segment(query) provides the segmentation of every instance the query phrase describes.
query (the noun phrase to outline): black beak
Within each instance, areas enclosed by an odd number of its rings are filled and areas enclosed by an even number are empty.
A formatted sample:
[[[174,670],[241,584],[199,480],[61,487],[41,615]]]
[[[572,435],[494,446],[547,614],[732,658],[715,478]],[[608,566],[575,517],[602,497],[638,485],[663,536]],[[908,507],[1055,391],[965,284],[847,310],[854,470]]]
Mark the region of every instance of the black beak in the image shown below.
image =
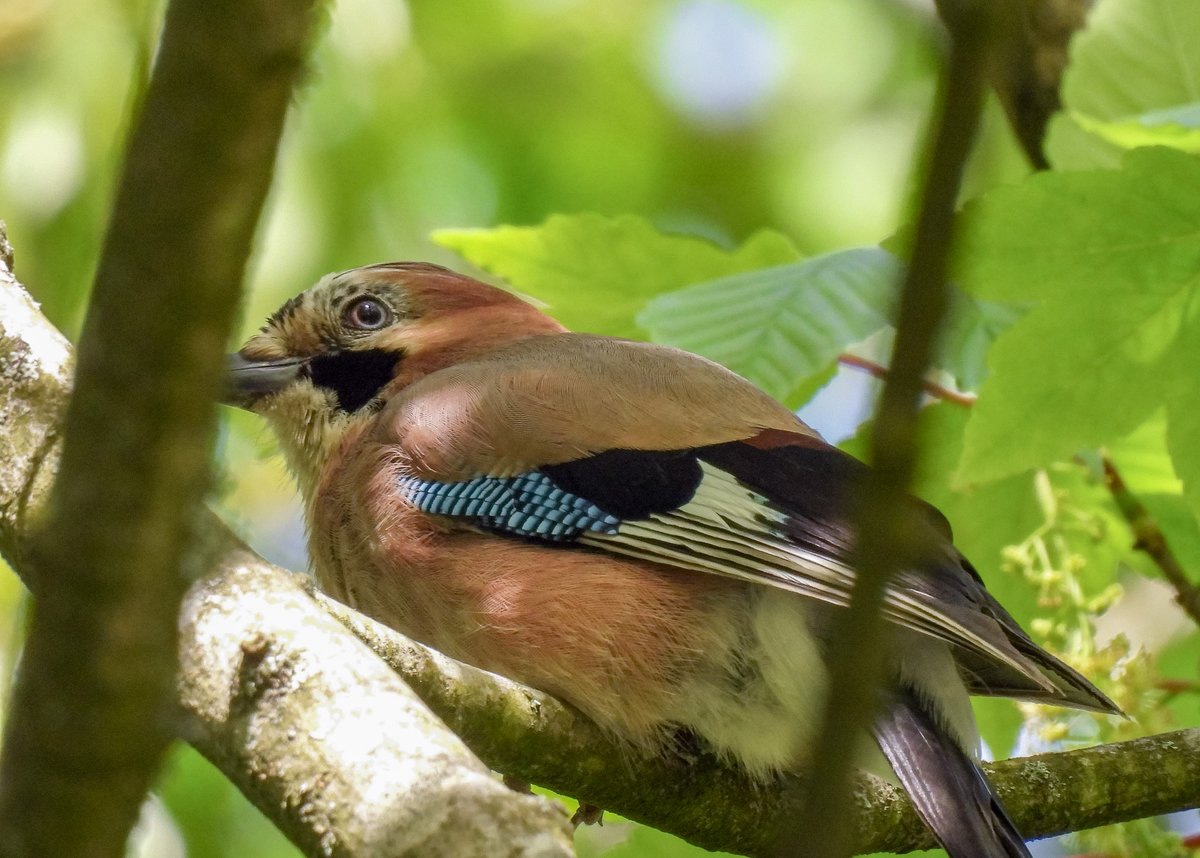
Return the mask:
[[[306,373],[310,358],[290,358],[256,361],[246,359],[239,353],[227,356],[226,386],[221,401],[225,404],[250,409],[262,397],[282,390]]]

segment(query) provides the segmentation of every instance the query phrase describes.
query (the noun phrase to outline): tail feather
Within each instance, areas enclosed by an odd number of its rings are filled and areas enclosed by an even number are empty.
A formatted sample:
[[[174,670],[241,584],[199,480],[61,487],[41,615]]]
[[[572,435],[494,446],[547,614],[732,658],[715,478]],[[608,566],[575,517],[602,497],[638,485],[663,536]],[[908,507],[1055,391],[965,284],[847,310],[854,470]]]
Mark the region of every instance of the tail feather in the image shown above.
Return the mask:
[[[875,725],[875,736],[879,746],[912,800],[919,815],[952,858],[1031,858],[1028,849],[975,759],[955,741],[928,706],[912,690],[902,689],[894,693]]]

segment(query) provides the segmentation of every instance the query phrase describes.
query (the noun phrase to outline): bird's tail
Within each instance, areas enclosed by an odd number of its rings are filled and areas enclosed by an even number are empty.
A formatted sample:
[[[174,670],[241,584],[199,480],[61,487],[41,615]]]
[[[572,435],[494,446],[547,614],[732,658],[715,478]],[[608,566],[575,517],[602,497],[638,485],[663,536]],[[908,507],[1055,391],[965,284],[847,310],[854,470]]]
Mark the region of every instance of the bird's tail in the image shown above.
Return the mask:
[[[990,785],[978,763],[940,723],[938,717],[914,691],[902,689],[895,692],[876,723],[874,731],[877,743],[912,800],[918,814],[952,858],[1030,858],[1030,854],[1021,836]]]

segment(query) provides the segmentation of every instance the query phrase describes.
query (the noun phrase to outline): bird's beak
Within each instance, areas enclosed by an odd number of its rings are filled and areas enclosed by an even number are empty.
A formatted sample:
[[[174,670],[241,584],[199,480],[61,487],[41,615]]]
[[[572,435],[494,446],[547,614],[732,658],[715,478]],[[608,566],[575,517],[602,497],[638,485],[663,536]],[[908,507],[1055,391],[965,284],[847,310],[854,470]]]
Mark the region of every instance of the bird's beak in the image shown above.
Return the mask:
[[[305,373],[309,362],[309,358],[288,358],[273,360],[249,360],[239,353],[228,356],[225,390],[221,401],[225,404],[252,410],[254,404],[264,396],[281,391]]]

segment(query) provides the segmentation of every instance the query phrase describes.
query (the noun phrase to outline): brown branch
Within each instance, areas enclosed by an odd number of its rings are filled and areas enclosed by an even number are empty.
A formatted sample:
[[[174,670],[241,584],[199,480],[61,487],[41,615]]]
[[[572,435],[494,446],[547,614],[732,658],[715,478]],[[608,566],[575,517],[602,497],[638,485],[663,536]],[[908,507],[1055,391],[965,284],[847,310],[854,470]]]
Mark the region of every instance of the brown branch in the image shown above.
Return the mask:
[[[888,642],[881,607],[888,580],[895,571],[919,560],[926,549],[913,507],[905,501],[916,465],[917,429],[923,378],[932,358],[937,332],[946,314],[949,300],[947,277],[956,198],[981,111],[985,79],[994,39],[995,12],[989,0],[970,0],[959,11],[941,84],[911,255],[902,284],[890,370],[879,403],[870,442],[872,468],[864,480],[856,513],[855,583],[850,607],[836,617],[830,652],[830,688],[812,760],[812,782],[821,786],[811,794],[788,836],[779,843],[780,854],[794,854],[795,843],[805,843],[806,856],[840,856],[849,854],[852,838],[847,809],[851,766],[874,712]]]
[[[529,805],[529,797],[494,793],[478,804],[452,803],[448,815],[426,802],[407,772],[430,772],[429,752],[448,752],[454,743],[414,705],[404,688],[364,647],[356,647],[331,614],[396,670],[490,767],[606,807],[711,849],[766,856],[780,840],[800,806],[803,782],[792,776],[766,786],[749,784],[744,776],[707,756],[691,761],[639,758],[570,708],[547,695],[448,659],[320,596],[310,599],[298,578],[253,556],[221,525],[205,516],[201,534],[208,577],[189,592],[180,621],[182,732],[309,856],[373,858],[405,853],[394,837],[406,832],[396,821],[417,819],[439,828],[409,853],[463,855],[455,832],[493,825],[517,842],[506,814],[527,820],[514,855],[554,854],[563,847],[561,816]],[[1023,832],[1036,837],[1195,807],[1200,793],[1200,730],[1192,729],[1115,745],[988,765],[990,777]],[[67,394],[69,348],[5,270],[0,269],[0,469],[0,549],[19,573],[27,571],[19,550],[31,515],[40,509],[56,462],[52,438]],[[901,791],[874,781],[860,784],[857,841],[861,851],[905,851],[930,846],[929,836]],[[416,780],[416,786],[428,786],[438,804],[443,778],[477,798],[486,783],[470,763]],[[510,795],[518,806],[496,809]]]
[[[1109,455],[1101,455],[1105,482],[1119,510],[1129,525],[1135,537],[1134,548],[1145,552],[1156,564],[1165,578],[1175,590],[1175,600],[1196,623],[1200,625],[1200,588],[1192,582],[1169,545],[1165,535],[1158,523],[1141,502],[1129,489]]]
[[[921,382],[924,392],[933,397],[945,401],[964,407],[973,406],[977,400],[976,395],[951,389],[925,378]],[[887,380],[889,372],[887,367],[859,356],[848,353],[842,353],[838,358],[838,364],[864,371],[873,377],[882,380]]]
[[[119,856],[172,732],[169,716],[176,666],[178,608],[187,582],[187,556],[203,494],[208,487],[215,400],[249,246],[270,180],[282,123],[314,29],[315,0],[175,0],[170,4],[145,101],[131,136],[80,345],[76,390],[64,418],[62,463],[45,517],[26,543],[25,567],[40,584],[0,758],[0,854],[7,856]]]

